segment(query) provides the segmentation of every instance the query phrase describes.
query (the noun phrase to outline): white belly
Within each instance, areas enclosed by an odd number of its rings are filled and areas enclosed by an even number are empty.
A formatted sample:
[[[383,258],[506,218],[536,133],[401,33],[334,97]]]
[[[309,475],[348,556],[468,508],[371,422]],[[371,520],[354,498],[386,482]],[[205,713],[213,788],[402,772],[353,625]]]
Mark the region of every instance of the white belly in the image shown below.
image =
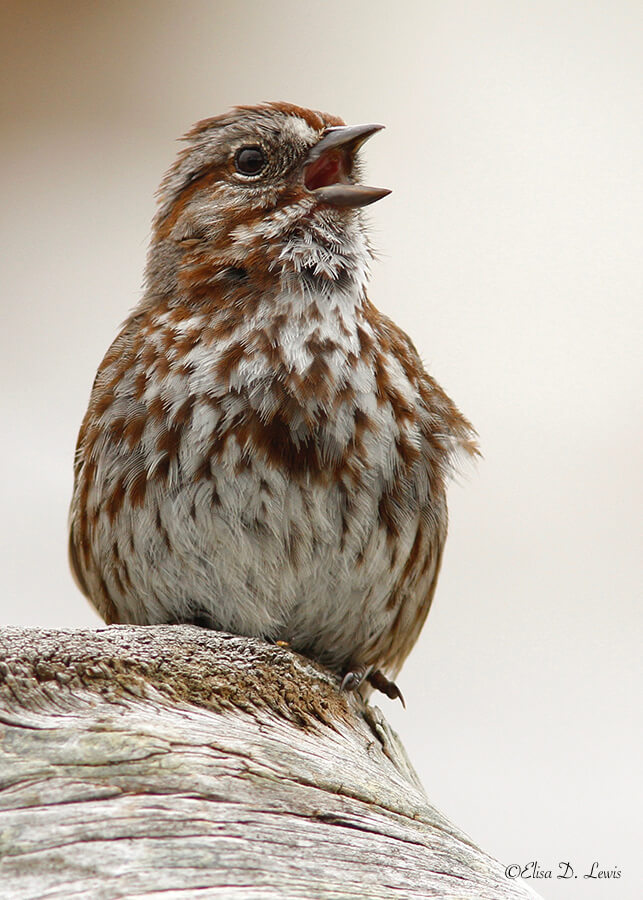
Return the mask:
[[[124,556],[133,542],[135,565],[129,568],[130,588],[123,593],[118,606],[125,619],[132,622],[198,621],[221,630],[285,641],[333,666],[354,659],[391,625],[396,611],[386,607],[417,530],[418,516],[412,516],[396,543],[395,564],[385,531],[378,522],[376,495],[360,492],[347,511],[344,493],[335,486],[301,485],[261,465],[261,471],[244,472],[231,477],[220,469],[209,482],[178,489],[173,496],[161,491],[143,510],[124,507],[116,534]]]

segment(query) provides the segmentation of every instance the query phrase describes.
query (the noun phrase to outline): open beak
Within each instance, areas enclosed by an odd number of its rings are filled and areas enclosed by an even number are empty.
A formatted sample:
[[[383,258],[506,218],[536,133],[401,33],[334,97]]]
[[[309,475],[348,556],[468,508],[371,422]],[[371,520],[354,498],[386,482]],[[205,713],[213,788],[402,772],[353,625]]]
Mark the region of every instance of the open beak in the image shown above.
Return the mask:
[[[305,163],[304,184],[321,202],[337,207],[364,207],[392,193],[389,189],[377,188],[353,183],[350,179],[355,155],[365,141],[384,126],[377,124],[329,127],[318,142],[311,148]]]

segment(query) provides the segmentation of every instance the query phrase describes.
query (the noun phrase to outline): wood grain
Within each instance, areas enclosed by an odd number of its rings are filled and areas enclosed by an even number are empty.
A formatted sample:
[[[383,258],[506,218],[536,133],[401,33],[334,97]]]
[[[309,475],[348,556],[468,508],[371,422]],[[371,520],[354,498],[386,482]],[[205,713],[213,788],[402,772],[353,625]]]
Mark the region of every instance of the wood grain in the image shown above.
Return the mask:
[[[504,878],[504,867],[485,853],[430,805],[401,745],[377,708],[338,690],[337,678],[286,648],[188,626],[113,626],[95,631],[52,631],[10,628],[0,631],[0,893],[6,900],[147,898],[224,898],[229,900],[439,898],[446,900],[499,900],[537,897],[525,884]]]

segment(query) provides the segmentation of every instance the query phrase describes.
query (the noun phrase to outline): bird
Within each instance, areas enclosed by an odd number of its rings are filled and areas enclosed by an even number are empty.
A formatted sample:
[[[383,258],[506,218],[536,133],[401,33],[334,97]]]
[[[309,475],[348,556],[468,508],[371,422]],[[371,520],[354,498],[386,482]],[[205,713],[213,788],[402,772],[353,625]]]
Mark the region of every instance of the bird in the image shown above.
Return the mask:
[[[108,624],[192,624],[287,645],[338,674],[345,690],[377,688],[391,697],[402,697],[395,680],[424,623],[435,592],[447,530],[446,486],[462,460],[479,454],[475,429],[426,370],[410,337],[372,304],[366,293],[373,255],[364,209],[391,192],[362,184],[361,148],[383,125],[346,125],[341,118],[284,102],[242,106],[197,123],[183,138],[184,146],[160,184],[141,300],[129,315],[99,366],[77,442],[69,526],[69,562],[78,585]]]

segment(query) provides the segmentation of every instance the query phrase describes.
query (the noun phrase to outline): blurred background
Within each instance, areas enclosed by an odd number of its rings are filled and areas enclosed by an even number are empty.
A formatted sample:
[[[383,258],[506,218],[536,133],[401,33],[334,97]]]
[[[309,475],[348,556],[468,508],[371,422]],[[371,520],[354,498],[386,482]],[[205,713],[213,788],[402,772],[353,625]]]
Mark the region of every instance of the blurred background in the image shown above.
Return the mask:
[[[478,428],[485,459],[451,490],[451,532],[437,597],[423,635],[399,679],[409,709],[377,699],[403,740],[434,804],[505,864],[534,862],[557,875],[559,862],[570,861],[579,879],[531,882],[547,898],[640,898],[643,894],[640,821],[636,798],[641,789],[641,596],[638,572],[641,496],[641,330],[643,206],[643,6],[639,1],[473,0],[278,2],[3,2],[0,25],[1,326],[0,333],[2,509],[0,621],[19,625],[81,627],[101,624],[71,581],[66,559],[66,524],[75,440],[97,365],[129,309],[138,301],[156,186],[177,151],[176,139],[195,121],[237,104],[281,99],[342,115],[348,123],[380,121],[388,127],[364,149],[368,181],[394,190],[369,212],[379,258],[374,266],[370,298],[411,334],[428,367]],[[608,882],[584,879],[594,863],[623,874]]]

